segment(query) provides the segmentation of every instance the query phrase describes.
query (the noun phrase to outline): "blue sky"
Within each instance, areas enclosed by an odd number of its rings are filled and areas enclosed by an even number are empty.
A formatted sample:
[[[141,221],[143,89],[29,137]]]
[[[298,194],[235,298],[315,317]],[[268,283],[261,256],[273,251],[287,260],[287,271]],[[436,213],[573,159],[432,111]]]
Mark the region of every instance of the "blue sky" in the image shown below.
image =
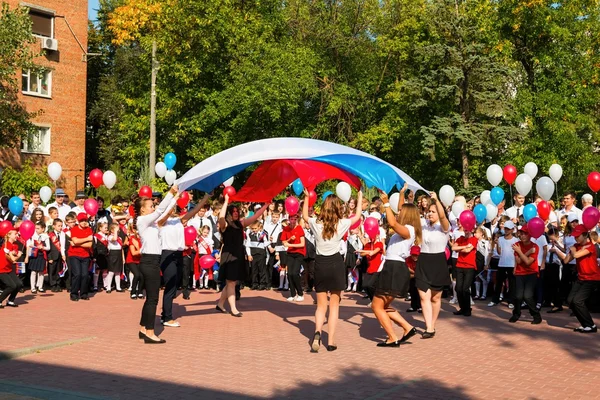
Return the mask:
[[[98,0],[88,0],[88,18],[91,20],[96,20],[97,14],[96,10],[99,8],[99,4]]]

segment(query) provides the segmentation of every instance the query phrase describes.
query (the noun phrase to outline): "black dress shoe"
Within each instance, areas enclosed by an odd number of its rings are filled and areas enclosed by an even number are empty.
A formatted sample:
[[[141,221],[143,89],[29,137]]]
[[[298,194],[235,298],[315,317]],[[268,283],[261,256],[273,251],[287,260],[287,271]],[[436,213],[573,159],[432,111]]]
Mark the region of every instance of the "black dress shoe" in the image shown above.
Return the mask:
[[[162,344],[166,343],[166,340],[162,339],[160,339],[157,341],[151,338],[146,335],[145,334],[143,339],[145,344]]]
[[[400,347],[401,340],[397,340],[393,342],[386,342],[388,341],[381,342],[377,344],[377,347]]]
[[[82,295],[81,300],[88,301],[91,299],[87,296],[83,296]]]
[[[71,302],[72,301],[76,301],[75,302],[79,301],[79,298],[77,297],[70,297]]]
[[[435,331],[431,332],[424,331],[422,335],[422,339],[429,339],[434,337],[436,332]]]
[[[221,308],[217,305],[215,309],[216,309],[217,312],[223,313],[227,313],[227,311]]]
[[[458,311],[453,312],[453,315],[464,315],[464,311],[460,310],[456,310]]]
[[[9,303],[8,301],[6,305],[7,307],[11,307],[15,308],[19,307],[18,304],[17,304],[13,302],[9,301]]]
[[[472,314],[472,312],[470,311],[464,311],[462,315],[466,317],[470,317]]]
[[[241,317],[244,315],[242,314],[244,313],[240,312],[234,314],[232,311],[230,314],[235,317]]]
[[[327,345],[326,348],[328,352],[329,350],[329,352],[337,350],[337,346],[333,345]]]
[[[555,307],[550,310],[546,312],[548,313],[557,313],[563,311],[563,307]]]
[[[138,331],[139,340],[140,339],[145,339],[143,338],[147,336],[146,335],[140,331]]]
[[[318,352],[319,349],[321,344],[321,333],[319,332],[315,332],[312,339],[310,343],[311,348],[311,352]]]
[[[190,296],[188,295],[183,295],[183,299],[186,300],[190,300]]]
[[[404,343],[417,334],[417,332],[416,328],[413,327],[410,331],[405,334],[400,340],[400,343]]]

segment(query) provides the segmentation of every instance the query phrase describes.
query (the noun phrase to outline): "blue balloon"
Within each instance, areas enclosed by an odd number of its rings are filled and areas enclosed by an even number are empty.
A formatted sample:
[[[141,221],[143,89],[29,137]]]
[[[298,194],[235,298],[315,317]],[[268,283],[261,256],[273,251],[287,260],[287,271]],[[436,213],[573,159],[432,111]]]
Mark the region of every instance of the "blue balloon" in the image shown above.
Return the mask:
[[[292,188],[296,196],[300,196],[303,193],[304,189],[303,185],[300,179],[298,177],[292,184]]]
[[[325,191],[327,192],[323,193],[322,197],[322,201],[326,201],[325,200],[328,196],[333,195],[333,192],[329,191]]]
[[[473,212],[476,218],[477,223],[480,224],[484,222],[486,218],[487,214],[487,210],[486,207],[482,204],[478,204],[473,210]]]
[[[503,189],[499,187],[495,187],[491,189],[490,197],[492,201],[496,206],[500,204],[504,199],[505,195],[505,193]]]
[[[530,203],[525,206],[523,210],[523,216],[526,222],[527,222],[538,215],[537,209],[535,205]]]
[[[165,155],[164,160],[165,166],[166,164],[167,169],[172,170],[175,165],[177,160],[176,155],[170,152],[166,154]]]
[[[9,209],[11,213],[17,216],[20,216],[23,212],[23,202],[21,198],[15,196],[11,198],[10,199],[8,205]]]

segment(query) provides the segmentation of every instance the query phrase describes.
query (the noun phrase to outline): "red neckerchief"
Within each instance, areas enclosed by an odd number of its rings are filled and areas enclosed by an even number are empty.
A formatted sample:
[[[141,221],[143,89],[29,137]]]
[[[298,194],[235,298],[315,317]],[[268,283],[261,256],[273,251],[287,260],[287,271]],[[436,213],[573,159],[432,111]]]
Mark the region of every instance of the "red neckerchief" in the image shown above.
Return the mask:
[[[35,247],[33,252],[33,256],[36,257],[38,257],[40,252],[41,252],[44,259],[47,260],[47,255],[45,250],[37,248],[37,246],[45,244],[43,242],[38,240],[34,240],[33,242]]]
[[[199,241],[198,239],[198,244],[208,253],[205,253],[209,255],[212,253],[212,249],[204,239],[203,237],[200,237]]]
[[[121,238],[121,236],[120,238],[117,234],[117,238],[116,241],[122,248],[123,246],[123,242]],[[108,244],[108,237],[107,239],[107,246]],[[113,241],[114,243],[114,240]]]
[[[49,237],[51,241],[57,249],[59,253],[62,253],[61,247],[60,240],[57,234],[54,231],[49,234]]]
[[[104,237],[103,234],[99,233],[95,233],[97,234],[94,234],[94,237],[105,246],[107,247],[108,245],[108,237]]]

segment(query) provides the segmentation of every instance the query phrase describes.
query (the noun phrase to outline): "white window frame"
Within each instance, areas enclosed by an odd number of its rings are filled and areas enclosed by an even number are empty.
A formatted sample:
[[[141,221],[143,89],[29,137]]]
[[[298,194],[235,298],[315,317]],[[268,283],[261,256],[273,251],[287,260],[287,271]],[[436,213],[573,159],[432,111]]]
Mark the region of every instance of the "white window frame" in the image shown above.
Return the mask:
[[[37,75],[38,92],[34,92],[29,90],[31,86],[31,70],[22,70],[22,78],[27,75],[28,86],[27,90],[23,90],[22,83],[21,84],[22,94],[46,98],[52,98],[52,70],[46,70],[41,73],[44,74],[48,74],[48,94],[41,94],[42,80],[40,74]]]
[[[28,138],[23,138],[22,140],[21,149],[21,153],[46,155],[50,155],[51,151],[51,125],[38,124],[34,125],[38,128],[37,134],[39,134],[41,130],[46,130],[46,136],[42,145],[42,150],[33,149],[29,149],[27,145],[28,143]]]

